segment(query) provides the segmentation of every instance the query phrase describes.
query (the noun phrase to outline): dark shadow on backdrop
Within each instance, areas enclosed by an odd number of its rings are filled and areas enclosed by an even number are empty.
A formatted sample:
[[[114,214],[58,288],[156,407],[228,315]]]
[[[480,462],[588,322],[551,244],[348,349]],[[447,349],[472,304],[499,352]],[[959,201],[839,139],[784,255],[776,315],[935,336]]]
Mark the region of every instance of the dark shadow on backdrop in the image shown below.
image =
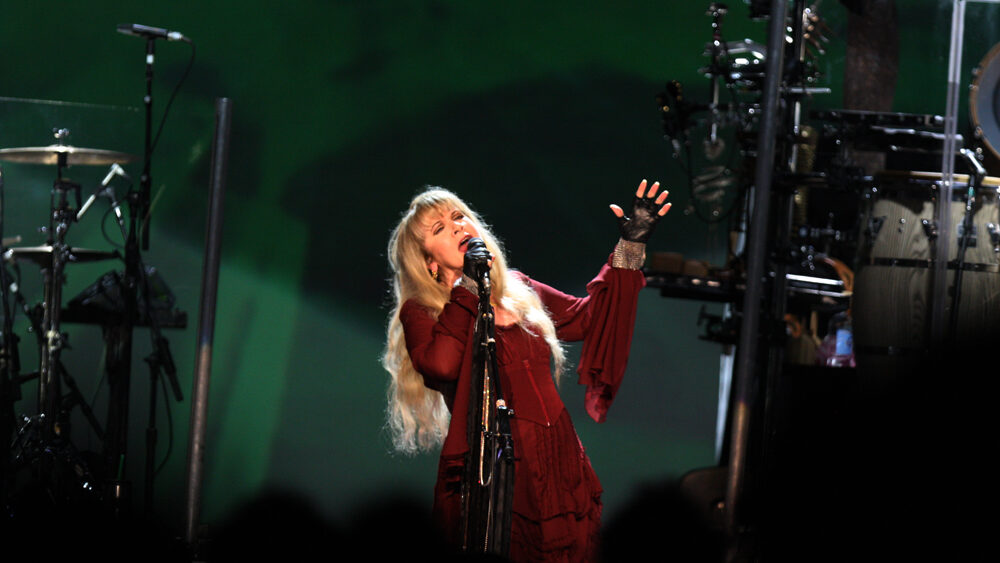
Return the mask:
[[[387,270],[385,251],[389,233],[412,196],[428,183],[454,190],[484,216],[508,246],[519,249],[511,262],[539,279],[556,283],[567,276],[567,269],[591,273],[612,249],[617,233],[612,215],[603,208],[613,201],[625,202],[643,174],[657,173],[668,157],[655,107],[656,84],[602,69],[514,84],[459,99],[413,121],[394,124],[361,143],[307,165],[292,177],[285,190],[284,206],[309,226],[309,266],[301,284],[307,293],[360,304],[374,316],[385,315],[376,307],[385,302]],[[589,276],[584,273],[570,275],[581,288]],[[595,224],[587,218],[606,215],[607,221]],[[676,207],[682,194],[673,195]]]

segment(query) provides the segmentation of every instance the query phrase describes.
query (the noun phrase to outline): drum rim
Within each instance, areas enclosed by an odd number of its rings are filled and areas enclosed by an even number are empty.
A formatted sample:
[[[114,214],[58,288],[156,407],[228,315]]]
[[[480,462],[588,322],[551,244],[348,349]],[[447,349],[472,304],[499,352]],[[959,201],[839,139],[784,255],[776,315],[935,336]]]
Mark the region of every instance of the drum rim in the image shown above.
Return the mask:
[[[940,172],[931,171],[909,170],[893,170],[885,170],[875,173],[875,179],[884,178],[921,180],[930,182],[941,181],[944,174]],[[954,173],[953,177],[955,181],[955,188],[967,186],[970,176],[966,174]],[[1000,187],[1000,177],[988,176],[983,177],[983,186],[996,187]]]
[[[989,106],[1000,82],[1000,43],[996,43],[981,60],[976,69],[976,76],[970,88],[969,103],[970,116],[977,135],[996,158],[1000,158],[1000,152],[990,139],[994,139],[1000,142],[1000,124],[998,120],[1000,116],[992,115],[993,123],[987,123],[985,129],[980,119],[978,106],[980,95],[986,95],[991,99],[983,99],[983,103]]]

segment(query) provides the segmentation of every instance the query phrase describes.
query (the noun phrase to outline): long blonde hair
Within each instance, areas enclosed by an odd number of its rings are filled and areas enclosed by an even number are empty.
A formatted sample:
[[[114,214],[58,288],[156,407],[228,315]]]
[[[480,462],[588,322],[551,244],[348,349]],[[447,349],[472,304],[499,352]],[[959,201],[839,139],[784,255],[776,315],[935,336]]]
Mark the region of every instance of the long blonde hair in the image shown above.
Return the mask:
[[[391,234],[388,246],[388,257],[392,272],[393,309],[387,326],[387,343],[381,362],[390,375],[388,391],[387,423],[396,450],[409,454],[434,449],[442,443],[447,434],[450,415],[442,394],[425,386],[423,376],[415,370],[409,356],[399,315],[402,305],[411,298],[424,306],[436,318],[450,298],[451,288],[437,282],[428,272],[424,240],[423,218],[430,210],[450,212],[456,208],[473,222],[494,258],[490,274],[492,282],[491,301],[519,318],[523,327],[537,330],[550,346],[554,363],[553,375],[558,382],[566,356],[556,336],[555,328],[536,293],[526,284],[508,270],[501,245],[478,215],[453,193],[438,187],[429,187],[416,195]]]

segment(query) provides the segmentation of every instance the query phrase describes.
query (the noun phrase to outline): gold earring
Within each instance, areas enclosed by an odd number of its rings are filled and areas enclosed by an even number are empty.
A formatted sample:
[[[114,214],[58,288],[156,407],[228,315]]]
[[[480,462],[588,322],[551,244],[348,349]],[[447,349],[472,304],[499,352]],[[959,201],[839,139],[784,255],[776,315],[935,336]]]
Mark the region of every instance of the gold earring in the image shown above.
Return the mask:
[[[439,272],[436,268],[435,270],[428,270],[429,273],[434,280],[435,282],[439,281]]]

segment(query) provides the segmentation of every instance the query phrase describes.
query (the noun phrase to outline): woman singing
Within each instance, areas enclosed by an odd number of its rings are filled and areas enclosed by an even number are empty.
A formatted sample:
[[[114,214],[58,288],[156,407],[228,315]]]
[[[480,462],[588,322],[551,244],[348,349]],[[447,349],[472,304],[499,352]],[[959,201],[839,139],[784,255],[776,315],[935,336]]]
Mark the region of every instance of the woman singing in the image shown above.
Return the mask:
[[[474,324],[479,305],[476,281],[463,274],[463,266],[485,254],[474,238],[482,239],[489,254],[490,299],[494,312],[497,369],[507,405],[512,408],[511,429],[515,457],[509,556],[512,561],[591,561],[597,556],[602,490],[556,389],[566,359],[560,341],[584,341],[578,369],[580,383],[586,385],[586,410],[597,422],[602,421],[623,377],[629,351],[639,290],[646,284],[641,271],[645,245],[657,221],[668,211],[667,192],[641,181],[629,216],[616,204],[610,207],[618,219],[621,237],[607,263],[587,286],[587,297],[572,297],[508,268],[501,246],[477,214],[453,193],[434,187],[416,196],[391,235],[388,252],[393,275],[395,306],[389,319],[383,364],[391,376],[388,394],[388,420],[397,450],[408,453],[441,448],[433,511],[435,521],[452,545],[461,545],[462,489],[465,459],[470,450],[466,432]]]

